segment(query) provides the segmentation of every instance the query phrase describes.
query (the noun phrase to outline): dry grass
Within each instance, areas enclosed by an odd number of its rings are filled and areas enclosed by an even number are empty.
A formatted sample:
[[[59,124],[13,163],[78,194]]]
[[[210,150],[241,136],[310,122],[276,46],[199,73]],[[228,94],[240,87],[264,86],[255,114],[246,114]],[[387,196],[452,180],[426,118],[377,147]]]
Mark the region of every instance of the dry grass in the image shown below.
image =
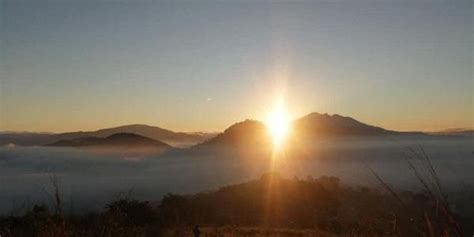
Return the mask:
[[[328,233],[322,231],[312,230],[296,229],[274,228],[245,227],[225,226],[223,227],[205,227],[201,228],[202,233],[201,236],[204,237],[271,237],[269,236],[276,237],[335,237],[336,235]],[[177,237],[192,236],[191,230],[192,226],[188,228],[184,228],[168,229],[163,233],[163,237]]]
[[[429,156],[421,146],[416,147],[408,146],[404,146],[406,151],[404,158],[413,174],[419,182],[424,192],[430,199],[428,203],[432,204],[428,206],[422,207],[416,211],[421,211],[423,216],[423,226],[418,231],[420,236],[435,237],[445,237],[452,236],[461,237],[463,236],[463,232],[457,219],[451,210],[447,199],[447,195],[444,194],[438,174]],[[413,211],[407,208],[404,202],[397,191],[380,176],[379,174],[369,167],[370,171],[387,192],[398,201],[401,207],[406,209],[409,214],[413,216]]]

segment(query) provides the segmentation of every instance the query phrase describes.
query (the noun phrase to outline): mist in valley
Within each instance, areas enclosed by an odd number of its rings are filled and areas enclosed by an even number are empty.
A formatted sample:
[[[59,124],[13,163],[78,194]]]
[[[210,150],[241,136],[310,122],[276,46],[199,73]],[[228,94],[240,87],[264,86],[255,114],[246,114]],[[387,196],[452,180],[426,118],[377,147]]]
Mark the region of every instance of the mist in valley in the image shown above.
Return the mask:
[[[98,153],[74,148],[52,147],[0,147],[0,213],[20,213],[38,202],[51,204],[51,177],[57,177],[65,210],[71,212],[82,212],[102,209],[108,201],[120,198],[129,197],[141,200],[151,200],[158,201],[167,193],[186,194],[212,190],[226,185],[239,183],[259,178],[264,174],[271,171],[278,172],[282,177],[304,179],[308,177],[333,176],[340,178],[346,184],[378,187],[380,185],[369,170],[374,170],[389,183],[396,187],[411,190],[421,190],[420,185],[406,161],[410,156],[409,148],[423,149],[430,157],[445,190],[450,193],[460,193],[466,190],[474,190],[474,161],[471,138],[409,138],[402,140],[366,138],[347,138],[345,139],[330,139],[312,142],[311,148],[298,153],[283,152],[273,158],[265,157],[268,153],[255,147],[244,154],[228,148],[210,148],[194,152],[175,151],[159,155],[137,154]]]

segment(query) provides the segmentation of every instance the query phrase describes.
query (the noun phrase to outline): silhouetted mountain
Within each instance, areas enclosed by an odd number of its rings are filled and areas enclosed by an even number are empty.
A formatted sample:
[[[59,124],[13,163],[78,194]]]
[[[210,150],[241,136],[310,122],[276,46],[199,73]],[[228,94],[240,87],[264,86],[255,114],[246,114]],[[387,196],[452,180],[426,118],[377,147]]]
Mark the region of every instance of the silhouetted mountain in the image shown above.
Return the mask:
[[[96,137],[84,137],[67,140],[61,140],[54,143],[50,144],[50,146],[80,147],[94,146],[95,147],[120,147],[124,148],[143,147],[153,147],[163,149],[168,149],[173,147],[165,143],[142,136],[130,133],[117,133],[104,138]]]
[[[267,129],[264,124],[258,121],[254,120],[245,120],[245,121],[236,123],[231,126],[221,133],[207,141],[203,143],[196,145],[196,147],[221,146],[242,146],[249,145],[266,146],[271,144],[271,137],[270,137]]]
[[[271,138],[266,127],[261,122],[253,120],[246,120],[234,124],[218,135],[202,143],[196,145],[188,149],[174,150],[182,155],[193,157],[197,157],[201,156],[206,157],[210,156],[228,158],[232,157],[237,158],[244,158],[252,161],[255,158],[263,158],[267,157],[271,151]],[[175,155],[171,151],[170,155]]]
[[[405,208],[400,208],[397,199],[384,192],[364,187],[353,187],[343,183],[336,177],[322,176],[316,179],[310,176],[305,179],[288,179],[280,177],[277,173],[264,174],[260,179],[239,184],[223,187],[216,190],[190,195],[167,194],[162,200],[159,206],[159,214],[164,226],[185,226],[189,223],[198,223],[208,226],[218,225],[253,226],[270,226],[284,228],[320,229],[325,232],[311,234],[307,233],[283,234],[272,233],[268,231],[260,234],[255,230],[247,234],[211,235],[210,236],[322,236],[352,236],[356,227],[360,236],[390,236],[393,228],[393,214],[404,218],[409,221],[400,221],[397,227],[400,232],[400,236],[415,236],[420,233],[418,228],[413,228],[414,224],[423,227],[423,218],[434,218],[437,212],[429,212],[417,211],[425,207],[433,208],[434,204],[426,196],[406,191],[400,196]],[[374,228],[366,223],[377,223],[377,234],[372,234]],[[184,233],[178,236],[187,236]]]
[[[357,136],[380,136],[403,135],[423,135],[422,133],[416,132],[400,132],[388,130],[362,123],[352,118],[338,115],[333,115],[314,113],[308,115],[294,121],[293,120],[291,132],[286,142],[289,147],[295,148],[295,146],[304,146],[309,144],[307,142],[314,138],[327,138]],[[245,152],[253,152],[256,154],[262,151],[267,152],[272,145],[272,139],[270,133],[265,125],[259,121],[251,120],[245,120],[245,121],[237,123],[229,127],[222,133],[207,141],[195,146],[188,152],[197,151],[212,151],[207,148],[235,148],[231,151],[240,153]]]
[[[388,130],[378,127],[369,125],[358,121],[350,117],[341,116],[337,114],[333,115],[312,113],[292,122],[292,133],[297,136],[304,137],[324,137],[347,136],[380,136],[389,135],[412,134],[422,134],[417,132],[400,132]],[[231,126],[222,133],[211,139],[196,146],[223,145],[266,145],[271,144],[271,138],[268,130],[264,124],[258,121],[252,120],[247,120],[237,123]]]
[[[206,147],[219,145],[236,146],[249,145],[266,146],[271,144],[271,139],[267,130],[264,124],[258,121],[252,120],[248,120],[234,124],[223,132],[217,135],[210,133],[191,133],[175,132],[157,127],[145,125],[130,125],[85,132],[75,132],[56,134],[12,133],[0,133],[0,145],[4,145],[12,143],[19,145],[41,145],[50,144],[62,140],[70,140],[80,138],[88,138],[93,137],[104,138],[117,133],[131,133],[157,140],[165,142],[176,147],[180,147],[198,144],[194,147]],[[375,136],[398,135],[428,135],[420,132],[399,132],[385,129],[360,122],[350,117],[341,116],[336,114],[332,115],[316,113],[312,113],[293,121],[292,128],[293,134],[300,139],[317,137],[321,138],[328,137],[355,136]],[[453,134],[451,133],[431,133],[434,135],[442,135]],[[462,134],[469,133],[469,130]],[[458,131],[457,134],[462,133]]]
[[[393,135],[399,134],[399,132],[388,130],[378,127],[369,125],[358,121],[350,117],[346,117],[336,114],[332,115],[316,113],[315,112],[298,119],[293,122],[293,130],[300,136],[308,137],[343,136],[370,136]]]
[[[153,126],[143,125],[135,124],[137,125],[128,125],[111,128],[96,130],[98,131],[82,132],[75,132],[58,134],[59,139],[69,139],[81,137],[87,137],[91,136],[98,137],[106,137],[118,133],[131,133],[136,134],[175,145],[179,146],[185,144],[194,144],[202,142],[208,139],[213,136],[213,134],[201,133],[194,133],[174,132],[170,130],[165,129]]]
[[[20,133],[10,132],[6,132],[0,133],[0,145],[13,144],[29,146],[34,145],[44,145],[53,143],[62,140],[69,140],[84,137],[100,137],[104,138],[116,133],[131,133],[151,138],[156,140],[163,141],[174,146],[190,146],[204,141],[216,135],[212,133],[193,133],[175,132],[157,127],[145,125],[126,125],[124,126],[102,129],[95,131],[86,131],[62,133],[58,134],[48,133],[32,133],[24,132]]]

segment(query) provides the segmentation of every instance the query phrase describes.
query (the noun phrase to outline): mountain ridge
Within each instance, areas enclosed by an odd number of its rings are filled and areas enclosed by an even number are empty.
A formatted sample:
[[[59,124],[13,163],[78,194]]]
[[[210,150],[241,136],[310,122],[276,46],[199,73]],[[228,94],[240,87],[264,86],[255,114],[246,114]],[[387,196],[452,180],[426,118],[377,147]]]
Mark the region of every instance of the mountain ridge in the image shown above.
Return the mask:
[[[60,133],[47,133],[25,132],[0,132],[0,145],[13,144],[29,146],[50,144],[62,140],[68,140],[83,137],[106,137],[118,133],[131,133],[161,141],[174,146],[181,147],[190,146],[204,141],[214,136],[214,133],[194,132],[174,132],[174,131],[154,126],[142,124],[132,124],[128,125],[124,125],[116,127],[106,128],[93,131],[80,131]]]
[[[379,127],[366,124],[348,116],[342,116],[338,114],[329,115],[328,113],[323,114],[314,112],[294,120],[291,122],[292,134],[301,138],[305,138],[309,139],[319,137],[367,136],[379,136],[402,135],[419,135],[424,133],[418,132],[402,132],[389,130]],[[214,137],[193,147],[198,147],[211,146],[220,144],[227,145],[240,145],[251,144],[266,145],[271,144],[271,138],[270,133],[264,123],[257,120],[247,119],[243,121],[235,123],[227,128],[226,130]],[[251,134],[251,137],[245,137],[245,134]],[[257,140],[259,139],[265,139],[269,141]]]
[[[324,114],[314,112],[293,121],[293,128],[295,132],[301,135],[310,137],[319,136],[371,136],[394,135],[400,132],[389,130],[379,127],[370,125],[359,121],[351,117],[337,114],[330,115],[326,113]]]
[[[250,140],[257,139],[256,136],[264,137],[263,133],[265,126],[262,122],[255,120],[245,120],[234,124],[230,126],[224,131],[220,133],[182,132],[177,132],[159,127],[142,124],[133,124],[101,129],[93,131],[82,131],[53,134],[49,133],[4,133],[0,132],[0,145],[12,144],[23,145],[44,145],[53,143],[60,140],[65,140],[83,137],[106,137],[118,133],[131,133],[139,135],[163,142],[173,146],[182,148],[196,146],[200,147],[204,146],[215,145],[219,143],[231,143],[231,140],[240,143],[248,142],[249,137],[245,138],[244,130],[248,130]],[[326,113],[321,113],[313,112],[292,121],[293,132],[304,138],[351,136],[373,136],[404,135],[441,136],[446,134],[440,133],[401,132],[370,125],[359,121],[351,117],[337,114],[330,115]],[[240,127],[237,130],[235,126]]]
[[[99,152],[103,153],[125,155],[134,157],[146,155],[157,155],[174,149],[173,147],[163,142],[139,135],[130,133],[117,133],[104,138],[100,137],[83,137],[66,140],[60,140],[46,146],[57,147],[64,147],[81,149],[93,152]]]
[[[68,140],[60,140],[51,144],[46,145],[49,146],[64,146],[71,147],[94,146],[154,146],[161,147],[169,149],[173,147],[163,142],[146,137],[140,135],[129,133],[117,133],[111,135],[104,138],[98,137],[84,137],[76,138]]]
[[[91,135],[99,137],[104,137],[109,136],[113,134],[120,133],[132,133],[140,135],[169,143],[198,143],[205,140],[211,134],[201,133],[195,133],[175,132],[171,130],[165,129],[160,127],[142,124],[132,124],[128,125],[124,125],[116,127],[108,128],[101,129],[93,131],[87,131],[71,132],[58,134],[58,137],[62,139],[67,138],[72,138]]]
[[[221,145],[230,145],[250,143],[253,144],[258,143],[263,141],[261,139],[269,138],[267,129],[263,123],[257,120],[247,119],[241,122],[237,122],[230,126],[221,133],[210,139],[202,143],[195,145],[194,147],[210,146]]]

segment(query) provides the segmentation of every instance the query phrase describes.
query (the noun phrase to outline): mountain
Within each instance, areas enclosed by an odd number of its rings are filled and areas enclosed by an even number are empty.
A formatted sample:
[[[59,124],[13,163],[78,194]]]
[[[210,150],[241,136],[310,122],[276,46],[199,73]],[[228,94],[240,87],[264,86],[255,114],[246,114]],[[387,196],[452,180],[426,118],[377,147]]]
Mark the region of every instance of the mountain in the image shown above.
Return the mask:
[[[58,139],[69,139],[81,137],[87,137],[91,136],[98,137],[105,137],[109,136],[113,134],[122,133],[131,133],[139,135],[161,141],[178,146],[185,146],[189,144],[194,144],[202,142],[212,137],[212,134],[202,133],[194,133],[174,132],[170,130],[165,129],[153,126],[136,124],[134,125],[128,125],[111,128],[96,130],[98,131],[82,132],[75,132],[58,134]]]
[[[131,133],[167,143],[175,147],[187,147],[196,144],[194,148],[210,147],[219,145],[236,146],[255,145],[262,146],[266,146],[272,142],[267,129],[264,124],[255,120],[246,120],[231,126],[223,132],[217,135],[210,133],[189,133],[177,132],[157,127],[137,124],[97,130],[98,131],[76,132],[53,134],[15,133],[0,133],[0,145],[4,145],[12,143],[19,145],[39,145],[50,144],[62,140],[70,140],[85,137],[93,137],[104,138],[119,133]],[[322,114],[314,112],[292,122],[292,132],[299,140],[304,139],[334,137],[351,136],[376,136],[399,135],[420,135],[424,136],[428,135],[420,132],[401,132],[389,130],[360,122],[352,118],[334,114],[335,115]],[[443,135],[443,133],[439,133],[435,135]]]
[[[215,156],[228,158],[232,157],[237,158],[245,158],[248,160],[252,160],[256,158],[263,158],[268,157],[271,153],[271,138],[267,129],[263,123],[255,120],[246,120],[234,124],[218,135],[202,143],[196,145],[190,148],[179,151],[182,155],[187,155],[191,157],[200,156],[206,157]]]
[[[62,140],[69,140],[84,137],[99,137],[104,138],[117,133],[131,133],[157,140],[162,141],[177,147],[184,147],[200,143],[216,135],[212,133],[191,133],[177,132],[153,126],[136,124],[96,130],[97,131],[86,131],[62,133],[57,134],[37,133],[0,133],[0,145],[3,145],[11,143],[19,145],[44,145],[53,143]]]
[[[347,117],[336,114],[332,115],[318,113],[314,112],[294,121],[293,124],[293,130],[298,136],[309,137],[318,137],[351,136],[375,136],[394,135],[399,134],[399,132],[388,130],[378,127],[369,125],[358,121],[350,117]]]
[[[200,144],[196,145],[196,147],[211,146],[230,146],[228,145],[234,146],[257,145],[267,145],[271,143],[271,139],[269,135],[268,131],[264,124],[258,121],[254,120],[247,120],[233,124],[223,132],[212,138]]]
[[[316,113],[312,113],[293,121],[291,127],[292,127],[290,137],[287,141],[293,145],[309,139],[316,138],[346,137],[349,136],[379,136],[402,135],[418,135],[423,134],[418,132],[399,132],[385,129],[360,122],[350,117],[341,116],[336,114],[332,115]],[[237,123],[229,127],[222,133],[207,141],[193,147],[193,148],[214,147],[230,147],[252,149],[266,148],[271,146],[271,137],[269,131],[263,123],[253,120],[245,120],[245,121]]]
[[[304,137],[325,137],[348,136],[379,136],[404,134],[405,133],[385,129],[360,122],[350,117],[341,116],[336,114],[332,115],[316,113],[311,113],[292,122],[292,134]],[[246,145],[250,144],[257,145],[266,145],[271,144],[271,139],[267,127],[261,122],[254,120],[245,120],[245,121],[237,123],[229,127],[222,133],[207,141],[195,146],[226,145]],[[415,133],[406,133],[409,134],[417,134]]]
[[[141,150],[145,150],[148,152],[152,151],[157,152],[161,152],[172,148],[171,146],[165,143],[142,136],[130,133],[117,133],[104,138],[98,137],[84,137],[76,138],[68,140],[61,140],[54,143],[47,145],[50,146],[73,147],[84,148],[88,148],[115,151],[124,151],[129,150],[134,151]]]

